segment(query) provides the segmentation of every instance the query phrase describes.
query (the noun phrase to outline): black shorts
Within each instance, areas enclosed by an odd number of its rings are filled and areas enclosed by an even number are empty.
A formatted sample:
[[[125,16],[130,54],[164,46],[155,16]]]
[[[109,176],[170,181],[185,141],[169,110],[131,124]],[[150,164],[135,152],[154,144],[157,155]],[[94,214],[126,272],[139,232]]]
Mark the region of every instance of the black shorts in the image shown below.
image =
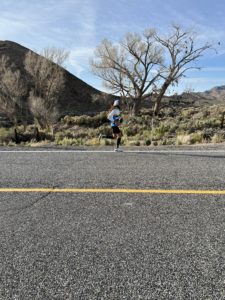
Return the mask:
[[[118,126],[112,126],[112,129],[114,134],[118,134],[121,133],[121,132]]]

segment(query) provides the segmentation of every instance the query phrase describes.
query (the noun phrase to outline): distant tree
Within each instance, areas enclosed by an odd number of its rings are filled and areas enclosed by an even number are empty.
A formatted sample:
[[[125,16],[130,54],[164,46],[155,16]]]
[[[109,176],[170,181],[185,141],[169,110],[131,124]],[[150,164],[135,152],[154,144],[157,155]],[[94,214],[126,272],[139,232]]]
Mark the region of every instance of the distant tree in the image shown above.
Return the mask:
[[[178,84],[179,80],[184,77],[186,72],[191,69],[200,69],[195,65],[193,65],[203,54],[208,49],[212,48],[212,45],[208,43],[201,45],[197,42],[196,35],[192,30],[184,30],[178,25],[172,25],[172,29],[171,33],[165,36],[162,36],[155,31],[154,37],[155,41],[160,45],[161,45],[167,58],[162,66],[160,75],[162,79],[160,87],[157,90],[157,95],[154,110],[156,116],[159,112],[160,108],[162,99],[169,86],[174,84]]]
[[[64,87],[65,80],[64,75],[64,71],[62,67],[61,67],[67,58],[69,53],[62,49],[52,48],[47,48],[43,50],[42,55],[38,55],[33,52],[29,51],[25,59],[25,68],[31,76],[33,80],[33,86],[30,92],[29,103],[30,109],[34,117],[37,121],[41,128],[50,128],[51,124],[57,119],[58,115],[58,111],[57,104]]]
[[[98,76],[103,79],[106,87],[110,88],[113,93],[132,100],[132,110],[133,114],[138,113],[142,100],[150,98],[153,94],[156,99],[154,110],[156,116],[159,112],[162,98],[170,85],[177,84],[184,75],[187,70],[198,67],[191,64],[201,57],[206,50],[212,47],[210,44],[199,45],[192,30],[183,30],[180,26],[172,25],[172,31],[170,35],[162,36],[153,29],[146,30],[142,36],[137,34],[131,33],[127,34],[123,40],[117,44],[113,44],[107,39],[103,40],[99,46],[95,49],[95,57],[91,61],[92,71]]]
[[[92,69],[95,74],[104,80],[106,87],[110,88],[114,94],[120,94],[120,96],[132,99],[132,113],[134,114],[138,113],[142,101],[151,95],[152,87],[156,85],[157,80],[160,78],[162,59],[162,52],[161,48],[154,44],[154,31],[150,30],[146,30],[142,36],[134,33],[128,33],[120,43],[114,45],[107,39],[103,40],[100,45],[96,48],[95,55],[95,59],[91,60]]]
[[[19,70],[17,70],[14,64],[10,63],[10,58],[4,55],[0,57],[0,101],[1,111],[5,113],[11,122],[17,127],[18,122],[23,122],[24,126],[27,121],[27,114],[25,113],[27,108],[26,103],[24,98],[27,92],[27,88]]]

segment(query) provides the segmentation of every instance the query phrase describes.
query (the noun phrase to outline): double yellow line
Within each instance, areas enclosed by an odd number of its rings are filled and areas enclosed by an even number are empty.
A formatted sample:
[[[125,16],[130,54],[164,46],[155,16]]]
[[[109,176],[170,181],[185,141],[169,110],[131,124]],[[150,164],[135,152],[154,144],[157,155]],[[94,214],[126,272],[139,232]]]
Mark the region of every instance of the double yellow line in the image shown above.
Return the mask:
[[[127,193],[150,194],[189,194],[212,195],[225,195],[225,190],[190,190],[158,189],[130,189],[96,188],[0,188],[0,193]]]

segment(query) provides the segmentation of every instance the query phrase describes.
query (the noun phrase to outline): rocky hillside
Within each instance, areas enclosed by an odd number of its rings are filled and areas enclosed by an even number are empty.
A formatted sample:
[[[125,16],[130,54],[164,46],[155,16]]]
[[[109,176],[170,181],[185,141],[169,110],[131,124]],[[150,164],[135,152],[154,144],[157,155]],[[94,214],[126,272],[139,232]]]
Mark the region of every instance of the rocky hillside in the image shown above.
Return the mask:
[[[185,92],[179,95],[175,95],[166,97],[163,98],[163,105],[169,106],[188,107],[201,107],[204,105],[221,105],[225,104],[225,86],[218,86],[204,92]]]
[[[59,109],[61,115],[76,114],[76,115],[83,114],[96,113],[100,111],[104,110],[107,102],[111,102],[112,96],[101,92],[87,84],[69,72],[64,69],[65,77],[65,88],[62,96],[59,102]],[[4,55],[9,57],[11,62],[15,64],[16,68],[19,69],[23,76],[27,79],[28,77],[25,70],[24,65],[24,60],[26,53],[31,50],[26,48],[21,45],[11,41],[0,41],[0,56]],[[32,82],[27,81],[27,85],[32,85]],[[97,97],[99,100],[95,101]],[[1,107],[0,112],[1,114]]]
[[[225,85],[221,86],[218,86],[206,91],[203,93],[201,93],[203,97],[209,98],[210,99],[216,103],[217,101],[218,103],[223,102],[224,104],[225,98]]]

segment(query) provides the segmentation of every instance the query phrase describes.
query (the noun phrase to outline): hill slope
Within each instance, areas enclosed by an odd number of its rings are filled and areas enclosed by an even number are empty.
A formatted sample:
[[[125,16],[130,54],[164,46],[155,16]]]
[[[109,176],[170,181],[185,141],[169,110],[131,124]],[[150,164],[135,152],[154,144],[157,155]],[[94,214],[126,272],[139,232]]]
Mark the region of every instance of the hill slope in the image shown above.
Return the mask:
[[[86,114],[95,113],[101,111],[105,109],[106,105],[105,101],[107,102],[112,100],[112,96],[101,92],[96,89],[92,87],[69,72],[64,69],[65,79],[65,88],[62,96],[59,102],[59,107],[60,115],[71,114]],[[26,71],[24,67],[24,59],[26,55],[30,49],[11,41],[0,41],[0,56],[4,55],[9,57],[11,62],[15,64],[16,68],[20,70],[21,74],[27,78],[28,78]],[[99,101],[95,101],[92,99],[99,96]],[[32,84],[32,82],[27,81],[28,86]]]

